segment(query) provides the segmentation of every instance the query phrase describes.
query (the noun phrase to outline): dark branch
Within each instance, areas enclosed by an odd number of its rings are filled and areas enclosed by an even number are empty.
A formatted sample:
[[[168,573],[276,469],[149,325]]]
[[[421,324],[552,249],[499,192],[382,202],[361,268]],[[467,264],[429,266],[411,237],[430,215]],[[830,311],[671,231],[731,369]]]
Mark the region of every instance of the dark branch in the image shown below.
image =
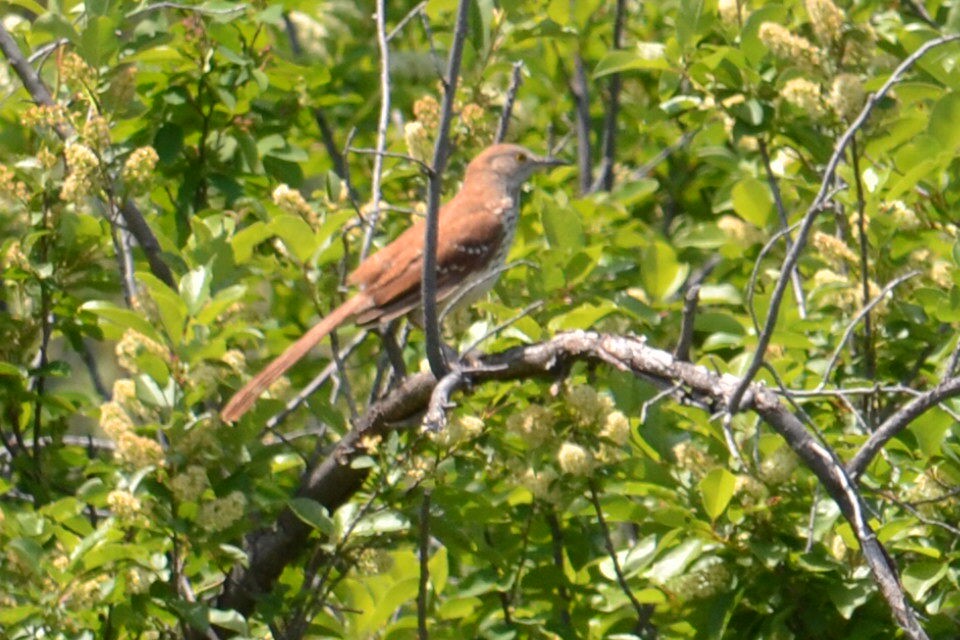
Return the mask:
[[[650,347],[640,338],[577,331],[563,333],[544,343],[515,348],[481,358],[479,367],[468,374],[474,387],[486,382],[548,377],[575,362],[603,364],[637,375],[663,389],[682,387],[687,398],[700,399],[705,405],[726,406],[742,380],[730,375],[720,376],[701,366],[676,360],[669,353]],[[778,433],[813,472],[837,504],[856,535],[880,591],[906,635],[914,639],[926,638],[907,602],[894,567],[869,524],[868,515],[853,482],[834,452],[814,438],[801,421],[782,404],[775,392],[755,383],[743,397],[742,408],[753,410]],[[430,372],[413,375],[359,419],[354,429],[344,436],[329,455],[305,474],[297,495],[313,499],[332,512],[359,489],[368,471],[351,467],[351,460],[365,451],[357,445],[363,436],[382,435],[391,429],[410,428],[418,423],[414,418],[426,409],[436,391],[437,381]],[[249,613],[257,597],[268,592],[285,566],[296,559],[310,529],[289,510],[281,515],[273,528],[254,534],[249,541],[247,569],[238,568],[225,590],[219,606]],[[905,406],[906,416],[892,416],[888,430],[902,426],[947,396],[960,394],[960,377]]]
[[[450,151],[449,130],[467,30],[470,0],[459,0],[452,43],[444,85],[444,94],[428,189],[427,213],[425,233],[421,295],[424,318],[427,357],[432,371],[438,378],[443,375],[447,367],[441,348],[436,292],[437,286],[437,261],[438,219],[442,180]]]
[[[614,167],[616,150],[617,127],[620,105],[620,98],[622,87],[622,81],[620,73],[614,73],[609,77],[607,106],[604,118],[600,169],[596,180],[591,187],[591,191],[597,191],[601,189],[608,191],[612,190],[614,179]],[[612,49],[617,50],[622,49],[622,43],[625,19],[625,8],[626,0],[617,0],[615,12]]]
[[[586,73],[582,56],[578,51],[574,57],[574,74],[570,81],[570,89],[573,96],[576,116],[577,149],[579,180],[579,190],[581,194],[589,194],[592,183],[592,158],[590,138],[590,110],[588,89]]]
[[[513,64],[510,84],[506,94],[500,118],[494,140],[495,143],[502,143],[506,137],[515,101],[519,88],[522,83],[522,77],[523,61],[518,61]]]

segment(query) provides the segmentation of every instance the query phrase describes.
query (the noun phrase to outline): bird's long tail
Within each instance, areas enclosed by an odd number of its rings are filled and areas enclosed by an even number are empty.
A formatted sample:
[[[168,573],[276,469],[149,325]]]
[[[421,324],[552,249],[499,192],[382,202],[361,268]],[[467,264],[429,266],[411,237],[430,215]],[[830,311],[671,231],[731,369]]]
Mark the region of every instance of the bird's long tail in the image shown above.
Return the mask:
[[[368,296],[361,293],[352,297],[334,310],[308,331],[241,388],[233,396],[221,411],[221,418],[226,422],[235,422],[250,409],[262,393],[275,381],[302,358],[329,333],[363,310],[371,303]]]

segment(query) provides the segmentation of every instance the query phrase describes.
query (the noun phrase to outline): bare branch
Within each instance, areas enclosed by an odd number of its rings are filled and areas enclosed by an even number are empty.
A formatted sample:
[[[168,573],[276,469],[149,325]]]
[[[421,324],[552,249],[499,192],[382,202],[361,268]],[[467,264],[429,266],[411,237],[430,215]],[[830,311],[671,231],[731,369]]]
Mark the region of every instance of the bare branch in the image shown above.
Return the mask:
[[[408,154],[368,148],[356,147],[348,147],[347,152],[376,156],[381,158],[394,158],[417,164],[428,176],[432,171],[432,167],[428,164],[417,158]]]
[[[428,640],[429,636],[427,625],[427,601],[429,582],[429,552],[430,530],[430,513],[431,495],[429,490],[425,490],[421,500],[419,531],[419,578],[418,585],[417,606],[418,640]]]
[[[427,357],[432,371],[437,378],[441,377],[447,368],[441,346],[436,296],[437,282],[437,254],[439,206],[443,175],[450,151],[449,130],[467,30],[470,0],[459,0],[455,22],[453,38],[444,85],[444,96],[432,164],[432,172],[429,177],[421,292]]]
[[[592,159],[590,137],[590,108],[586,73],[582,56],[578,51],[574,56],[574,74],[570,81],[570,89],[573,96],[576,116],[577,149],[579,180],[579,190],[581,195],[589,193],[592,185]]]
[[[523,61],[518,61],[513,63],[510,85],[506,94],[494,141],[499,144],[505,139],[508,130],[514,104],[518,91],[522,82],[522,77]]]
[[[608,94],[604,119],[601,147],[601,165],[596,179],[591,186],[591,193],[602,189],[608,191],[612,190],[614,178],[613,168],[615,163],[617,131],[617,127],[620,105],[620,96],[622,88],[622,81],[620,73],[614,73],[610,75],[608,86]],[[617,50],[622,49],[622,43],[625,20],[625,0],[617,0],[615,10],[612,49]]]
[[[914,420],[931,408],[936,406],[943,400],[960,395],[960,377],[954,377],[945,380],[934,388],[902,406],[884,421],[872,434],[850,461],[847,465],[848,472],[855,481],[859,479],[873,459],[886,443],[908,426]]]
[[[392,41],[397,34],[414,18],[419,16],[424,10],[427,4],[427,0],[424,0],[418,4],[405,15],[386,36],[387,43],[388,42]]]
[[[850,141],[850,153],[856,191],[858,240],[859,250],[862,300],[868,300],[870,293],[869,265],[868,250],[868,239],[866,231],[866,221],[865,202],[862,178],[860,171],[859,158],[855,134]],[[864,343],[865,377],[869,380],[874,379],[876,366],[873,339],[872,321],[869,309],[865,307],[862,318],[864,327]]]
[[[371,208],[367,217],[364,238],[360,254],[361,263],[369,253],[380,214],[380,204],[382,197],[383,154],[386,148],[386,138],[389,121],[391,94],[390,63],[390,56],[388,38],[386,32],[386,0],[377,0],[376,7],[376,29],[380,60],[380,91],[381,95],[380,110],[377,129],[376,148],[372,178],[371,195]]]
[[[771,165],[769,154],[765,139],[761,135],[758,139],[758,146],[764,166],[768,184],[774,199],[775,206],[782,230],[789,229],[789,222],[783,201],[781,192]],[[804,294],[800,278],[799,269],[795,266],[790,273],[791,282],[800,318],[805,320],[806,312]],[[787,231],[785,238],[787,250],[792,249],[792,238]]]
[[[650,347],[640,338],[575,331],[559,334],[547,342],[515,348],[481,358],[481,367],[469,372],[473,386],[495,380],[512,380],[551,375],[576,361],[607,365],[639,376],[662,389],[681,385],[688,395],[715,406],[729,406],[731,396],[743,381],[734,376],[716,374],[703,367],[674,359],[669,353]],[[821,482],[851,526],[880,591],[907,637],[919,640],[927,637],[920,627],[900,585],[896,570],[872,529],[859,494],[834,452],[814,438],[802,422],[782,405],[775,393],[761,385],[751,384],[738,406],[753,410],[778,433]],[[429,372],[409,377],[382,401],[375,403],[325,459],[305,472],[298,495],[316,500],[331,512],[359,489],[368,471],[351,467],[351,460],[364,451],[357,446],[363,436],[382,434],[402,423],[407,428],[417,423],[410,420],[426,408],[437,387],[436,378]],[[251,610],[256,595],[268,591],[285,566],[294,559],[311,529],[288,510],[280,515],[274,528],[254,534],[248,544],[249,565],[235,573],[235,579],[228,583],[219,605],[243,612]],[[919,407],[909,409],[914,416],[948,396],[960,394],[960,377],[940,386],[937,394],[927,394]]]
[[[648,605],[641,604],[627,582],[621,566],[614,546],[609,527],[604,516],[599,499],[596,480],[591,477],[588,481],[588,493],[603,537],[605,549],[613,565],[618,584],[634,608],[637,619],[635,630],[640,637],[652,636],[650,625],[650,619],[653,609]]]
[[[820,382],[816,390],[820,391],[824,389],[828,382],[829,377],[838,361],[843,347],[849,339],[860,320],[866,318],[871,310],[883,300],[896,286],[922,273],[918,270],[913,270],[892,280],[881,290],[879,294],[862,307],[858,313],[852,318],[835,349]]]
[[[699,299],[700,285],[696,284],[686,290],[684,297],[684,301],[680,332],[680,337],[674,351],[674,356],[679,360],[686,361],[690,361],[690,350],[693,342],[694,324]]]

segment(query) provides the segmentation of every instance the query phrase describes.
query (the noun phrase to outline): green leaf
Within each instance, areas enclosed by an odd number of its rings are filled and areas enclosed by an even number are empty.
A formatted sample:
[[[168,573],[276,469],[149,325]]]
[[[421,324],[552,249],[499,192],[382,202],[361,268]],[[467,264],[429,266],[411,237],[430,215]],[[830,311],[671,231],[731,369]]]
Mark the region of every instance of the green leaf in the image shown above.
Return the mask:
[[[613,198],[619,203],[625,207],[633,206],[646,201],[656,194],[660,187],[659,181],[651,178],[642,178],[628,181],[612,193]]]
[[[20,565],[29,570],[30,575],[39,575],[41,570],[40,561],[44,554],[43,549],[36,541],[26,538],[17,538],[10,541],[6,546],[6,550],[17,558]]]
[[[617,310],[616,305],[609,301],[603,301],[597,305],[585,303],[552,318],[548,325],[552,332],[575,329],[589,329],[600,319]]]
[[[699,483],[699,488],[703,505],[708,517],[714,521],[723,513],[734,494],[736,482],[736,477],[726,469],[721,467],[710,470]]]
[[[149,295],[155,303],[164,330],[170,338],[171,342],[176,345],[182,342],[184,328],[187,316],[187,307],[179,295],[165,283],[155,277],[151,272],[138,272],[137,277],[144,285]]]
[[[940,144],[941,148],[947,151],[954,151],[960,144],[960,129],[956,125],[960,120],[960,92],[951,92],[938,101],[931,111],[928,130],[934,140]]]
[[[870,583],[863,581],[853,583],[831,584],[828,587],[828,594],[842,617],[849,620],[857,609],[868,601],[875,591],[874,587]]]
[[[370,631],[380,629],[401,606],[415,598],[419,587],[419,577],[413,576],[401,580],[393,584],[376,602],[376,608],[360,617],[360,625],[362,629]]]
[[[733,188],[731,194],[734,211],[742,218],[757,227],[764,228],[770,221],[774,212],[773,199],[768,186],[756,178],[752,177],[746,177],[739,181]]]
[[[936,456],[941,454],[943,444],[954,423],[950,415],[936,408],[931,408],[912,421],[908,428],[907,432],[917,439],[918,446],[923,454],[927,456]]]
[[[9,0],[9,4],[21,7],[33,13],[38,16],[42,16],[46,12],[46,8],[34,0]]]
[[[242,285],[236,285],[226,288],[218,292],[213,297],[195,316],[196,321],[201,324],[207,324],[215,321],[220,314],[233,304],[242,298],[246,292],[246,287]]]
[[[668,70],[671,66],[666,59],[666,48],[664,44],[655,42],[642,42],[637,44],[636,50],[614,50],[604,56],[599,62],[593,72],[593,77],[597,78],[614,73],[635,70]]]
[[[572,3],[568,0],[550,0],[546,10],[547,16],[552,20],[562,26],[566,26],[570,19],[571,11],[570,13]]]
[[[88,19],[80,38],[80,52],[91,66],[98,67],[105,63],[116,50],[120,42],[116,34],[116,24],[114,20],[105,16],[97,16]]]
[[[555,203],[545,203],[540,212],[541,219],[548,242],[551,247],[564,249],[572,251],[583,247],[585,241],[582,224],[579,216],[572,208],[559,206]]]
[[[167,122],[158,129],[154,138],[153,146],[157,152],[160,162],[164,164],[169,164],[177,159],[183,146],[184,140],[184,133],[181,127],[173,123]]]
[[[684,282],[689,271],[689,266],[678,261],[674,248],[662,240],[657,239],[641,250],[640,271],[644,287],[651,296],[659,300],[664,299],[674,294]]]
[[[430,578],[434,591],[438,595],[442,593],[447,583],[449,572],[449,565],[447,547],[441,546],[429,561],[428,566]]]
[[[681,574],[687,566],[702,554],[705,550],[704,542],[696,537],[686,540],[669,551],[646,572],[647,576],[661,584]]]
[[[33,22],[31,26],[33,30],[41,34],[45,33],[55,38],[65,38],[75,43],[79,41],[80,37],[70,22],[64,17],[58,13],[46,12],[41,11],[39,17]]]
[[[258,221],[239,231],[230,239],[230,243],[233,250],[235,262],[239,265],[246,263],[251,259],[254,247],[272,236],[273,232],[265,223]]]
[[[132,329],[162,344],[164,341],[149,321],[132,310],[118,307],[106,301],[89,301],[80,306],[80,310],[92,313],[119,328],[121,335],[125,329]]]
[[[949,562],[920,561],[909,564],[904,570],[902,576],[903,586],[913,599],[921,601],[932,588],[946,576],[949,568]]]
[[[249,628],[245,619],[239,612],[232,610],[210,609],[208,612],[208,619],[210,624],[230,630],[242,635],[249,635]]]
[[[268,228],[282,239],[284,243],[300,261],[305,262],[309,259],[316,247],[316,237],[310,226],[301,217],[285,214],[281,214],[269,222]]]
[[[289,500],[288,505],[292,512],[305,523],[317,530],[328,536],[332,534],[334,530],[334,522],[330,517],[326,508],[314,500],[302,497],[298,497]]]
[[[190,314],[195,315],[209,299],[210,291],[210,283],[212,276],[208,267],[202,266],[190,271],[181,278],[179,285],[180,296],[184,301]]]
[[[483,603],[482,599],[472,596],[447,599],[444,600],[437,609],[437,617],[441,620],[453,620],[465,618],[469,616],[480,607]]]
[[[704,4],[703,0],[681,0],[676,24],[677,28],[677,39],[679,43],[685,50],[694,46],[699,39],[697,36],[705,33],[702,23],[704,18]]]

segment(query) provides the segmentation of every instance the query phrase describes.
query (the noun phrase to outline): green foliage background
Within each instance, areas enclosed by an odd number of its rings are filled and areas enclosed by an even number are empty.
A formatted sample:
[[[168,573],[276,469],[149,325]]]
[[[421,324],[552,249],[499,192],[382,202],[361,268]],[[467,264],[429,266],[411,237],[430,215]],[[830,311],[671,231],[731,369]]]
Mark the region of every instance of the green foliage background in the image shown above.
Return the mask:
[[[381,96],[373,2],[160,4],[21,0],[4,3],[4,24],[62,108],[39,110],[7,64],[1,68],[0,137],[0,303],[0,471],[0,632],[7,638],[191,637],[203,632],[251,637],[408,638],[417,635],[420,525],[428,492],[430,575],[423,614],[434,638],[634,637],[656,629],[663,638],[891,638],[897,628],[861,557],[850,527],[779,437],[747,413],[732,420],[742,460],[731,457],[719,418],[656,396],[658,390],[617,370],[575,367],[566,379],[484,384],[458,400],[450,432],[430,439],[409,428],[372,442],[354,463],[372,469],[362,491],[333,513],[294,495],[301,473],[345,433],[378,382],[381,342],[369,336],[345,362],[339,386],[325,387],[273,431],[264,423],[330,361],[327,344],[235,427],[218,422],[217,407],[255,371],[343,299],[342,276],[357,263],[371,198],[372,156],[348,152],[349,184],[340,177],[321,128],[328,127],[335,149],[374,147]],[[509,138],[539,151],[566,137],[560,156],[575,157],[574,57],[586,64],[592,163],[598,168],[612,81],[621,83],[613,189],[582,195],[575,165],[535,178],[528,192],[510,268],[489,298],[446,322],[447,339],[464,347],[506,320],[517,321],[481,344],[486,352],[543,340],[569,328],[644,334],[651,345],[671,351],[679,336],[683,284],[713,256],[720,258],[701,289],[694,359],[714,371],[739,375],[750,360],[786,248],[783,240],[761,249],[781,228],[772,179],[790,225],[799,220],[816,193],[835,142],[865,101],[908,54],[956,24],[956,4],[880,1],[830,2],[626,2],[623,46],[612,45],[616,2],[480,1],[472,3],[446,192],[454,192],[468,158],[492,141],[515,61],[524,69]],[[795,394],[798,408],[842,459],[849,459],[873,427],[912,396],[946,379],[960,307],[956,283],[960,49],[950,44],[930,52],[878,106],[846,156],[798,269],[804,309],[792,292],[785,298],[761,380],[796,391],[854,389],[850,394]],[[960,452],[954,399],[926,412],[885,448],[860,483],[879,537],[901,569],[904,586],[931,637],[958,636],[958,494]],[[387,149],[427,160],[455,1],[431,0],[424,7],[433,43],[416,16],[390,40],[391,118]],[[217,602],[226,579],[246,561],[245,535],[271,525],[287,506],[315,529],[302,553],[250,612],[225,609]],[[426,180],[415,161],[393,155],[384,160],[382,211],[374,241],[381,247],[422,211]],[[151,272],[143,250],[132,247],[134,291],[123,289],[123,225],[111,212],[123,199],[136,203],[157,237],[178,287]],[[869,297],[911,270],[918,272],[889,291],[844,345],[840,337]],[[423,335],[414,329],[402,352],[410,371],[423,367]],[[388,3],[388,29],[415,7],[408,1]],[[802,41],[779,38],[766,23],[780,25]],[[52,124],[75,129],[65,144]],[[281,184],[306,196],[276,196]]]

